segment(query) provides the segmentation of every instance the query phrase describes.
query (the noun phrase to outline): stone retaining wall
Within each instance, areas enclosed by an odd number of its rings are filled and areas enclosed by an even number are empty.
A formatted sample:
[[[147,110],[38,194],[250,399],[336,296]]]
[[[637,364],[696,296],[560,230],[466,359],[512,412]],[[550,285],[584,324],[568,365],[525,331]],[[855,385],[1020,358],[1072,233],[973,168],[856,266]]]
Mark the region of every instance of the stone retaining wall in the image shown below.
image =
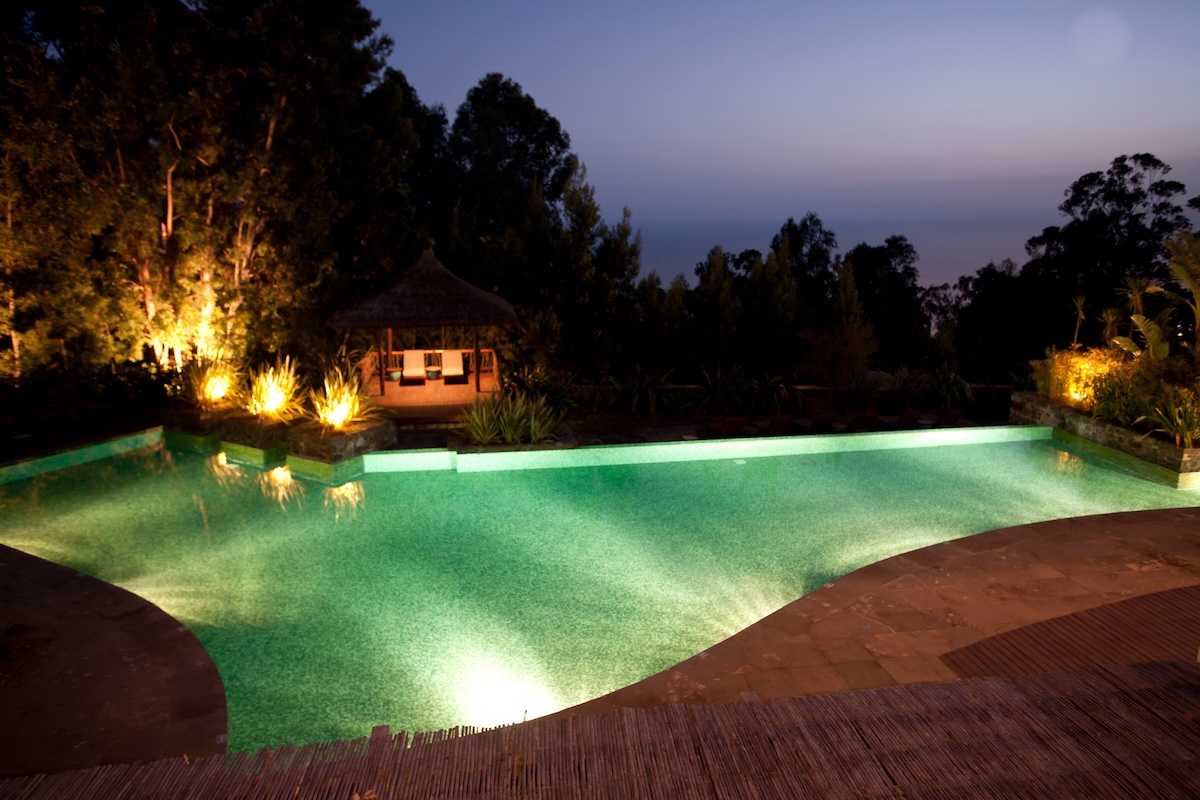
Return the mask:
[[[1180,474],[1200,473],[1200,448],[1181,448],[1169,442],[1111,423],[1096,419],[1089,414],[1051,401],[1032,392],[1013,392],[1009,419],[1012,424],[1049,425],[1111,448]]]

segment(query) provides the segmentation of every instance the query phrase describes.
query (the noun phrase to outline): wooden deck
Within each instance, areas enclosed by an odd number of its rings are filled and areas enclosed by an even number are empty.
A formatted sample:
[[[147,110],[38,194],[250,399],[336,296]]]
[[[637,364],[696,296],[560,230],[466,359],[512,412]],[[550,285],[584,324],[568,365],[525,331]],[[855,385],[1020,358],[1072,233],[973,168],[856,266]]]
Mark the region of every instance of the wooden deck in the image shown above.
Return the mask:
[[[470,380],[468,384],[447,384],[442,380],[427,380],[424,385],[404,386],[393,380],[385,381],[383,396],[379,392],[379,380],[374,381],[367,388],[373,404],[380,405],[398,419],[427,420],[452,420],[477,397],[490,397],[498,387],[496,376],[489,374],[480,375],[480,391],[475,392],[475,380]]]
[[[384,379],[381,384],[378,368],[379,358],[374,352],[360,365],[363,384],[373,404],[387,408],[392,415],[398,418],[452,418],[477,397],[488,397],[495,393],[500,387],[494,350],[486,349],[482,351],[482,370],[477,377],[471,366],[473,358],[471,351],[460,351],[466,366],[466,374],[448,379],[441,376],[440,372],[418,373],[416,377],[399,380]],[[386,372],[399,376],[403,363],[404,351],[392,351],[386,355]],[[426,350],[422,360],[432,370],[439,370],[443,354],[441,350]],[[479,384],[476,389],[476,376]]]
[[[1194,662],[1164,662],[1014,678],[994,678],[719,705],[624,709],[597,716],[548,718],[486,732],[452,731],[410,737],[380,728],[368,739],[229,756],[168,760],[140,767],[118,766],[0,781],[0,796],[7,798],[361,798],[640,798],[981,798],[1048,797],[1194,798],[1200,793],[1200,666]]]
[[[982,640],[944,654],[940,659],[962,677],[1013,676],[1078,669],[1091,665],[1136,663],[1149,661],[1196,659],[1200,640],[1200,586],[1191,586],[1148,594],[1035,623]]]

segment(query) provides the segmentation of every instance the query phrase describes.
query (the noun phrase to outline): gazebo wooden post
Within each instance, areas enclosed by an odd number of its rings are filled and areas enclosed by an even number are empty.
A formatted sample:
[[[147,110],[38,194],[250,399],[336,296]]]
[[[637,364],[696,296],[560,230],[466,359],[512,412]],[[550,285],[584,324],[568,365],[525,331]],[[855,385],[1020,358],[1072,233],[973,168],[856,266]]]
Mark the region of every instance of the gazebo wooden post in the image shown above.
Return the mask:
[[[473,366],[475,373],[475,381],[477,394],[481,391],[480,377],[481,357],[481,353],[479,345],[478,326],[473,326],[474,342]]]
[[[379,330],[377,337],[377,342],[379,353],[377,360],[377,369],[379,373],[380,391],[381,399],[385,394],[385,372],[386,364],[385,359],[386,357],[383,352],[384,338],[382,330]]]

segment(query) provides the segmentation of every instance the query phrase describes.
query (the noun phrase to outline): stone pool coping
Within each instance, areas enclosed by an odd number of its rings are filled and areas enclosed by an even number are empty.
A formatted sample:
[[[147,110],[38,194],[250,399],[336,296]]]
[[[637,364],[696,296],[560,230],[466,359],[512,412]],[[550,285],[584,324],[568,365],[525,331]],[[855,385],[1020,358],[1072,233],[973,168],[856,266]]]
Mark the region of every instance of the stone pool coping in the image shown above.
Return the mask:
[[[701,704],[812,695],[827,692],[945,681],[961,677],[939,657],[952,650],[1025,625],[1153,592],[1200,584],[1200,506],[1174,509],[1124,512],[1041,522],[990,531],[915,550],[863,567],[819,588],[721,642],[671,668],[609,694],[557,713],[562,714],[597,714],[623,707],[649,707],[677,703]]]
[[[71,569],[0,544],[0,708],[4,708],[5,724],[0,727],[0,777],[92,767],[112,763],[143,763],[172,756],[196,757],[226,752],[227,718],[225,690],[217,669],[205,648],[185,626],[144,598]]]
[[[987,532],[905,553],[852,572],[804,596],[740,632],[666,671],[558,714],[595,714],[623,707],[649,707],[675,703],[719,703],[952,680],[959,676],[938,658],[951,650],[1024,625],[1152,592],[1200,584],[1200,507],[1190,507],[1054,520]],[[211,752],[217,718],[202,712],[216,701],[211,684],[198,679],[194,637],[184,642],[179,627],[138,610],[140,597],[4,547],[9,575],[48,574],[56,598],[50,606],[39,591],[27,592],[2,606],[15,617],[31,614],[52,624],[39,638],[40,675],[45,685],[57,685],[57,670],[67,670],[78,684],[75,695],[48,700],[45,693],[12,691],[8,711],[21,723],[0,747],[0,761],[28,752],[30,771],[54,772],[79,767],[81,755],[97,763],[130,763]],[[132,717],[117,726],[98,713],[126,703],[126,690],[115,676],[140,662],[121,648],[99,648],[83,670],[74,644],[79,639],[133,639],[162,656],[157,662],[177,694],[167,713]],[[120,753],[61,748],[54,737],[70,727],[87,729],[93,739],[104,742],[122,739],[131,745]],[[172,648],[171,638],[186,646]]]

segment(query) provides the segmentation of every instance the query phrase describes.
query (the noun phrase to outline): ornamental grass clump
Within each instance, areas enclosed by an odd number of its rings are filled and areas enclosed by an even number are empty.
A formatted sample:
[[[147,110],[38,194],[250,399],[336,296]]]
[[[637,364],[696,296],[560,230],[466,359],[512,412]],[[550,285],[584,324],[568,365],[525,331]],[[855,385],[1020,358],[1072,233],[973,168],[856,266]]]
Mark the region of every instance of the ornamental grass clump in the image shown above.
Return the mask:
[[[205,411],[213,411],[236,405],[240,389],[238,371],[234,364],[210,358],[201,357],[193,360],[182,370],[186,396],[192,404]]]
[[[509,444],[535,443],[553,439],[563,417],[563,413],[554,408],[544,396],[531,397],[518,391],[482,400],[477,399],[459,416],[459,426],[470,441],[477,444],[490,444],[498,442]]]
[[[313,409],[309,415],[328,430],[341,430],[355,423],[369,421],[379,416],[380,410],[371,404],[358,379],[351,374],[347,375],[339,366],[324,374],[323,387],[318,390],[310,390],[309,397]]]
[[[499,403],[493,398],[484,399],[476,398],[459,416],[458,423],[464,434],[471,442],[478,444],[489,444],[499,441],[501,437],[499,422]]]
[[[263,420],[285,422],[302,415],[304,411],[300,393],[301,388],[294,364],[288,356],[272,365],[250,373],[250,384],[245,404],[246,410]]]

